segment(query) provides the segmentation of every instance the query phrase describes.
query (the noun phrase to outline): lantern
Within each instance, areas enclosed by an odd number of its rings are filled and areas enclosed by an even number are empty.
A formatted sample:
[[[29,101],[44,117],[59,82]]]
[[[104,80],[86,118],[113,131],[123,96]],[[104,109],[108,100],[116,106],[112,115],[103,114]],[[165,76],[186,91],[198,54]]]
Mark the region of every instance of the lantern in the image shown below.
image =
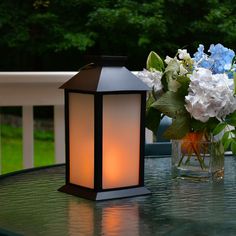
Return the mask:
[[[80,71],[61,87],[65,92],[65,103],[66,157],[66,184],[59,189],[60,191],[93,200],[102,200],[150,194],[150,191],[144,187],[144,158],[145,130],[144,123],[145,115],[146,93],[149,88],[133,74],[124,67],[114,66],[105,66],[90,64],[84,67]]]

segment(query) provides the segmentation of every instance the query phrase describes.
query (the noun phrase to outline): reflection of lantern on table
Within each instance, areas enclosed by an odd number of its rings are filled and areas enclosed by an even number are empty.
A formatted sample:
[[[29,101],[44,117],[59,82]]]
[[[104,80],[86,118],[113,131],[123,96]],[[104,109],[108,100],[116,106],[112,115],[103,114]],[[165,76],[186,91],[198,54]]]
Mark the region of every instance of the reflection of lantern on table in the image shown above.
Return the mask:
[[[145,195],[150,193],[144,186],[144,143],[145,129],[144,125],[146,94],[147,86],[128,70],[124,67],[103,67],[90,64],[73,77],[61,87],[65,90],[65,95],[66,147],[66,185],[60,188],[60,191],[86,198],[94,200],[101,200],[141,195]]]
[[[68,235],[132,235],[142,235],[143,228],[139,226],[143,223],[141,217],[141,210],[138,202],[132,201],[133,202],[126,201],[120,202],[109,201],[96,203],[96,207],[93,202],[85,201],[80,202],[73,199],[70,199],[68,206]],[[145,228],[145,233],[152,235],[147,225]]]

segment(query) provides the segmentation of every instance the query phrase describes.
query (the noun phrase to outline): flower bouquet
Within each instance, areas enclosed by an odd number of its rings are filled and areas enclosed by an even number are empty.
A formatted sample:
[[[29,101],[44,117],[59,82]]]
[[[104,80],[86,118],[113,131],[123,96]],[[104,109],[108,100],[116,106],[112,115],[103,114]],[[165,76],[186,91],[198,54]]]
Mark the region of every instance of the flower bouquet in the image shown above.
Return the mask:
[[[151,51],[148,57],[146,69],[138,73],[138,77],[151,87],[152,91],[148,94],[146,116],[146,126],[155,133],[161,120],[165,116],[172,118],[172,123],[166,130],[164,134],[165,137],[172,140],[172,150],[173,164],[179,171],[187,167],[185,166],[191,166],[191,173],[195,168],[209,175],[219,175],[217,171],[218,167],[223,170],[222,163],[222,159],[224,155],[224,151],[229,150],[235,155],[236,153],[236,132],[235,128],[236,124],[236,100],[235,93],[236,71],[235,54],[233,50],[227,48],[220,44],[212,45],[209,47],[208,53],[204,52],[204,46],[200,44],[196,52],[192,58],[186,49],[179,49],[176,55],[172,58],[168,56],[163,61],[157,53]],[[213,155],[217,161],[213,163],[208,157]],[[174,154],[178,152],[178,157]],[[177,140],[179,141],[176,145]]]

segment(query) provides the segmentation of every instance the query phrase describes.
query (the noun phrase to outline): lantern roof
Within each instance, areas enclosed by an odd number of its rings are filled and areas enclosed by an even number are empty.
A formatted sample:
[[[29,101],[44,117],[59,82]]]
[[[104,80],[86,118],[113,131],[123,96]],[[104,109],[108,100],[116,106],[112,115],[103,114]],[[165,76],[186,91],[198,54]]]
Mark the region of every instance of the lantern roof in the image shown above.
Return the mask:
[[[89,92],[108,92],[129,91],[146,91],[151,89],[136,76],[125,67],[111,66],[102,66],[91,63],[81,68],[79,72],[75,75],[68,81],[59,88],[65,89],[82,91]]]

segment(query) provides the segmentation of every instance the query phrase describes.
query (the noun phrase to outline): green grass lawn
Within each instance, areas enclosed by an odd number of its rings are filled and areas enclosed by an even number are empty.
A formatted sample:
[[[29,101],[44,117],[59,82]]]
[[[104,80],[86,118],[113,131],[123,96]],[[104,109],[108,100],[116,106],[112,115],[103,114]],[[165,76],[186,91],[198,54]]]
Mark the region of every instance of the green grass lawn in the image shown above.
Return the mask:
[[[11,172],[23,169],[22,143],[22,128],[18,128],[12,127],[8,125],[1,125],[0,130],[1,128],[1,164],[2,174]],[[54,137],[52,131],[37,131],[37,129],[34,133],[34,140],[35,138],[34,147],[34,165],[35,167],[47,165],[54,164]]]

